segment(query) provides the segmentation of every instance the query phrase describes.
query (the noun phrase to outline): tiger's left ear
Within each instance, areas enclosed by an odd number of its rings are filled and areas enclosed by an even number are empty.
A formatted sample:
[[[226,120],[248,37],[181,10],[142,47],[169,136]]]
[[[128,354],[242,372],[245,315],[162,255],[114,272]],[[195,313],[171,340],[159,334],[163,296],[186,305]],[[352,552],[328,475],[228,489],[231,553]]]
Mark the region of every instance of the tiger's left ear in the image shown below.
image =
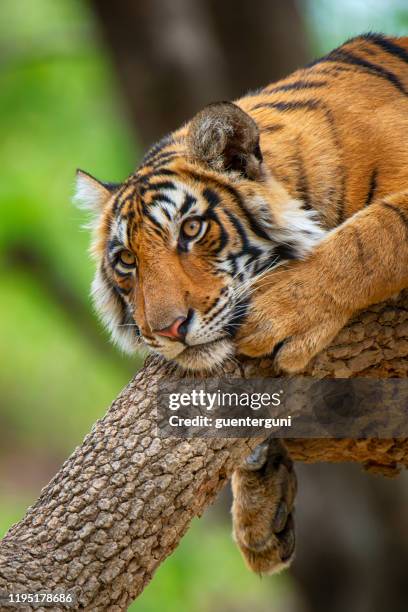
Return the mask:
[[[74,198],[74,202],[80,207],[95,213],[100,213],[109,199],[118,189],[121,184],[101,182],[89,174],[79,169],[76,172],[76,181]]]
[[[261,177],[262,155],[259,144],[259,129],[254,120],[238,106],[230,102],[221,102],[208,105],[193,118],[188,128],[187,141],[188,155],[194,160],[204,163],[213,169],[220,172],[237,171],[247,178],[255,180]]]

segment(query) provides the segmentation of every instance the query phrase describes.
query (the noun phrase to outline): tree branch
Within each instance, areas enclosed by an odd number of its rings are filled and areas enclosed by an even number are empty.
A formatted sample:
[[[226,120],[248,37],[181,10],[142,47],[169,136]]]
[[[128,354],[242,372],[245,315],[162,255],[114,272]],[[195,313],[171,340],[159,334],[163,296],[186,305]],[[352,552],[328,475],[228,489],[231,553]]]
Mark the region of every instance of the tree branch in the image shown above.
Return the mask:
[[[81,445],[64,464],[20,523],[12,527],[0,544],[0,594],[62,589],[76,593],[77,601],[75,607],[88,610],[123,611],[148,583],[155,569],[176,547],[194,516],[201,514],[243,459],[260,439],[197,438],[188,440],[157,437],[155,417],[155,389],[182,376],[173,365],[154,357],[148,359],[144,367],[113,403],[105,417],[96,423]],[[403,292],[397,300],[375,306],[354,319],[340,334],[329,348],[316,358],[306,373],[320,377],[372,376],[377,377],[406,377],[408,373],[408,292]],[[393,473],[401,465],[408,466],[408,440],[308,440],[287,440],[291,456],[298,461],[358,461],[373,469]],[[274,375],[269,359],[229,365],[227,376],[263,376]],[[51,609],[63,609],[62,603]]]

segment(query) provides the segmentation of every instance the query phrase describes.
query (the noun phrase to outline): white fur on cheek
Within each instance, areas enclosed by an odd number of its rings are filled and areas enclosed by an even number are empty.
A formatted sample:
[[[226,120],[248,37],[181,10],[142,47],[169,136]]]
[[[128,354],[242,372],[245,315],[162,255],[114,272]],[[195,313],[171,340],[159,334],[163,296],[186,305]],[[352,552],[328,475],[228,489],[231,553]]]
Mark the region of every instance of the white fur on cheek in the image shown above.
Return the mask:
[[[104,325],[110,333],[113,340],[124,352],[132,353],[141,347],[140,339],[135,333],[136,328],[131,324],[124,324],[123,319],[123,312],[119,296],[115,292],[113,288],[108,285],[104,279],[100,269],[98,269],[93,280],[91,294],[96,311]]]
[[[302,208],[302,202],[298,200],[289,200],[285,205],[279,216],[279,226],[274,228],[274,232],[273,239],[279,242],[292,244],[296,246],[298,253],[298,257],[305,257],[313,248],[313,247],[325,237],[327,233],[320,225],[317,213],[312,210],[306,210]]]
[[[316,211],[303,209],[301,200],[291,199],[283,199],[278,209],[271,208],[268,202],[258,195],[257,195],[245,201],[247,207],[270,238],[271,244],[277,246],[282,245],[286,245],[294,247],[297,258],[303,258],[312,250],[314,246],[326,236],[327,231],[322,228],[319,221],[319,217]]]

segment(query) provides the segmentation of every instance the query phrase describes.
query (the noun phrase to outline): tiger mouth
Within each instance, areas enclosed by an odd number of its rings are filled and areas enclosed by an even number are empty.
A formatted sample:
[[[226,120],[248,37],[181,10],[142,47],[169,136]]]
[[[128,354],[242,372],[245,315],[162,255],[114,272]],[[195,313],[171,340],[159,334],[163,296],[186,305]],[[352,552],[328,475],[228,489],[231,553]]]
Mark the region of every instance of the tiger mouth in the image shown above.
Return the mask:
[[[189,370],[200,371],[210,370],[220,365],[226,360],[231,357],[234,352],[232,342],[224,337],[205,343],[186,347],[174,360],[185,369]]]

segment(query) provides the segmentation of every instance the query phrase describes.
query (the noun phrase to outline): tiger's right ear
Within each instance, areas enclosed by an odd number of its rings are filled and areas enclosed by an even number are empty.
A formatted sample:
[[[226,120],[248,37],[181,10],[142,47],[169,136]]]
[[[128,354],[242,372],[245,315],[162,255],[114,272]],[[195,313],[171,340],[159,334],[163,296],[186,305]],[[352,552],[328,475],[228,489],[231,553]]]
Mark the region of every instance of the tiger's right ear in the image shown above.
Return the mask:
[[[96,213],[100,213],[109,199],[119,188],[121,184],[101,182],[89,174],[79,169],[76,172],[76,181],[74,198],[73,198],[78,207]]]

